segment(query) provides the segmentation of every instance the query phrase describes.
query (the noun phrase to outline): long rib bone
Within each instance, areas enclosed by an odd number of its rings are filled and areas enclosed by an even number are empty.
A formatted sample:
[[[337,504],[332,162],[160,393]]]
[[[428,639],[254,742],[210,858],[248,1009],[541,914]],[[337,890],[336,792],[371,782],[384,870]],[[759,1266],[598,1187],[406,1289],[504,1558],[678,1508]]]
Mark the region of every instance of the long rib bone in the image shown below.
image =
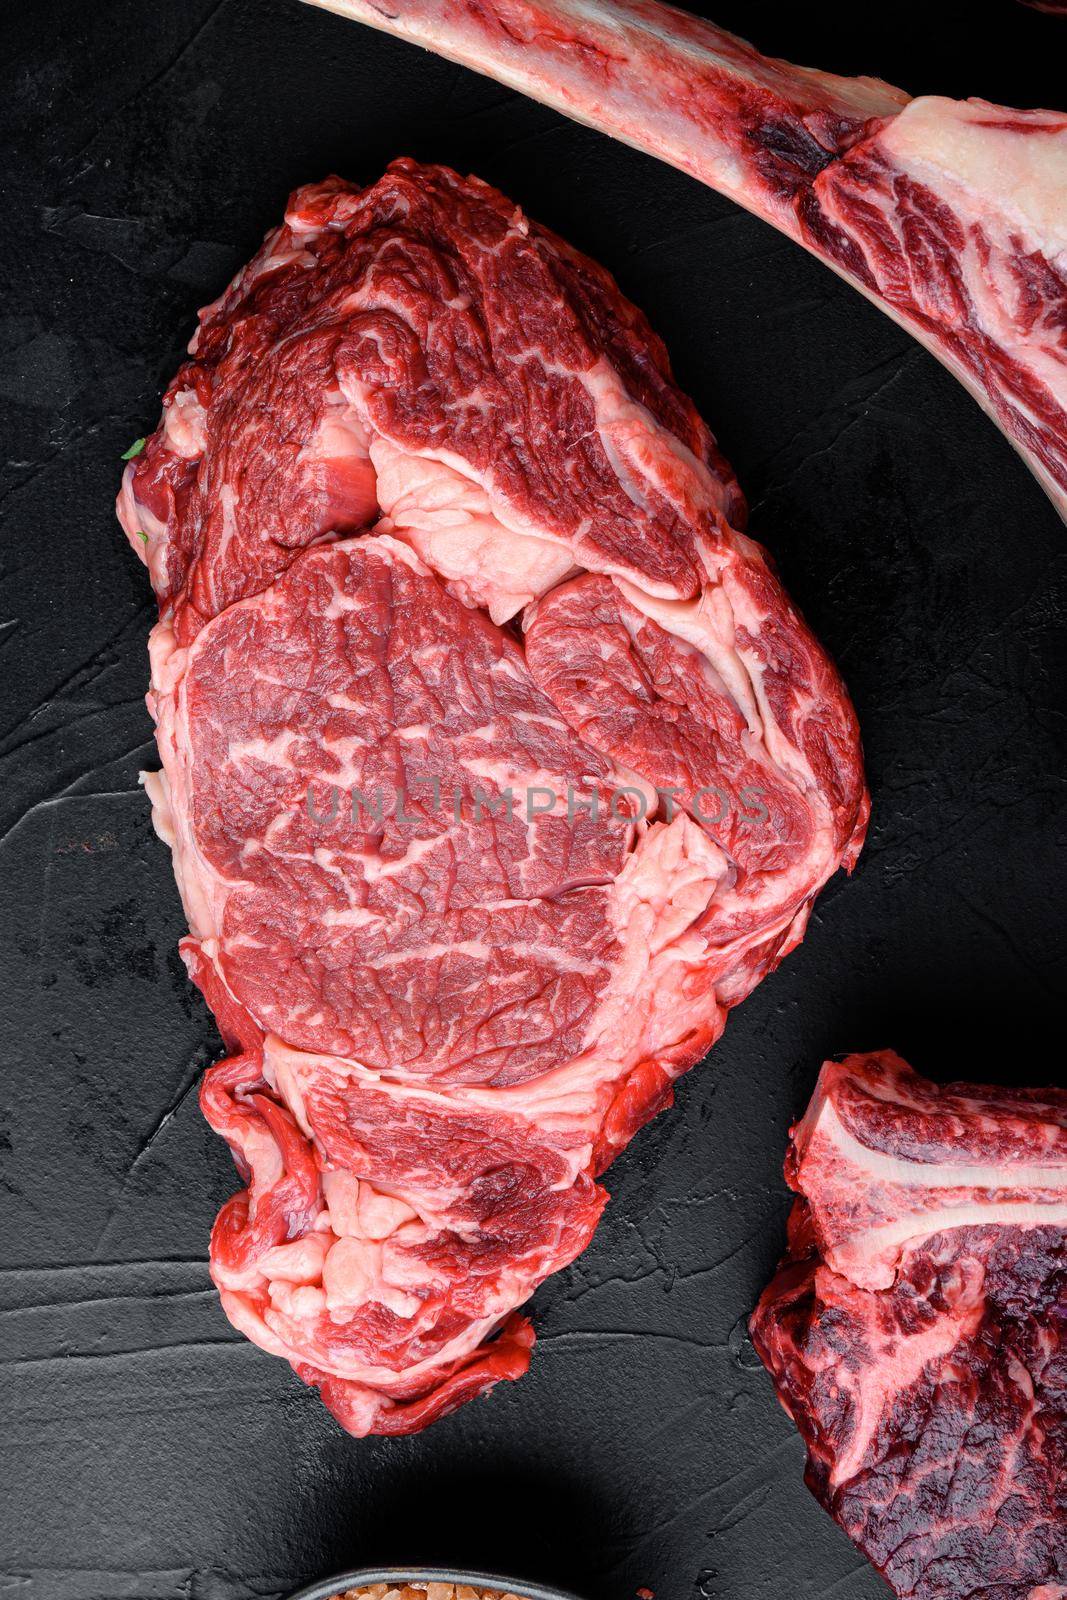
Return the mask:
[[[774,225],[824,261],[913,334],[959,378],[1011,441],[1067,520],[1067,114],[929,97],[914,98],[873,78],[844,78],[764,58],[747,43],[695,17],[649,0],[388,0],[310,0],[459,62],[682,169]]]

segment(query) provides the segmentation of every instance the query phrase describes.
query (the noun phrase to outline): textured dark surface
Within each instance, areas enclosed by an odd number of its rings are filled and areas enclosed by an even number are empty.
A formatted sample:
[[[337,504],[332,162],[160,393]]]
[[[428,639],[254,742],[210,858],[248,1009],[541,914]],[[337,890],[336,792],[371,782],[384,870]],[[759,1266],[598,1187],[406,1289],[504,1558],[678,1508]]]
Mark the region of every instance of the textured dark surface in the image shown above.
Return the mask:
[[[357,1562],[438,1560],[553,1577],[597,1600],[622,1600],[645,1584],[662,1600],[877,1600],[884,1587],[802,1487],[802,1449],[741,1331],[780,1251],[787,1198],[780,1174],[787,1122],[805,1102],[824,1054],[891,1044],[924,1072],[1014,1082],[1052,1078],[1059,1063],[1035,1048],[1063,1014],[1061,624],[1067,539],[1050,506],[979,409],[905,334],[789,243],[691,181],[451,66],[287,0],[101,0],[92,7],[41,0],[6,13],[0,37],[4,212],[0,288],[0,430],[3,434],[0,801],[6,929],[0,1005],[5,1082],[0,1325],[5,1468],[0,1591],[33,1600],[253,1600]],[[414,1439],[351,1441],[311,1395],[227,1326],[206,1279],[207,1230],[236,1181],[226,1152],[198,1117],[194,1084],[218,1042],[173,950],[183,924],[166,852],[153,837],[135,773],[154,759],[143,701],[151,596],[111,516],[122,448],[150,425],[195,316],[276,220],[289,187],[332,169],[371,179],[399,152],[475,170],[610,268],[652,319],[752,499],[754,527],[848,679],[865,730],[875,825],[854,880],[830,885],[802,948],[734,1015],[712,1061],[682,1084],[677,1107],[642,1134],[608,1177],[614,1201],[589,1252],[536,1296],[539,1342],[530,1376]],[[925,89],[1033,104],[1057,100],[1066,24],[1018,6],[909,5],[880,8],[859,38],[853,4],[782,18],[733,2],[715,13],[768,50]]]

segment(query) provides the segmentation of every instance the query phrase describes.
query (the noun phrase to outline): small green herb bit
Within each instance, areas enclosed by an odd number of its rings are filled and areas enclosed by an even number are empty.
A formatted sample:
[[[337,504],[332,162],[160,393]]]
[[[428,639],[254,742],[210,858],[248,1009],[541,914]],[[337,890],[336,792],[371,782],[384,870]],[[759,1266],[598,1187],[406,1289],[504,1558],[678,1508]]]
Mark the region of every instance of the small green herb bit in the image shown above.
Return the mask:
[[[119,458],[124,461],[128,461],[136,457],[144,450],[146,442],[146,437],[138,437],[131,445]]]
[[[149,541],[149,537],[147,533],[141,530],[136,530],[135,536],[142,540],[147,547]]]

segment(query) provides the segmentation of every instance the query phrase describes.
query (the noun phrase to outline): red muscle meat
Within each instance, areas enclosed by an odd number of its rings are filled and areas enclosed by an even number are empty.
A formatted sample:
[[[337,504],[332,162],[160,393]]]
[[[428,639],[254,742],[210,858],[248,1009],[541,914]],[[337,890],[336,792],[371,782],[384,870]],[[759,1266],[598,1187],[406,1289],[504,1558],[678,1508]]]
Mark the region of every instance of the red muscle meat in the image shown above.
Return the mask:
[[[792,1131],[785,1177],[798,1196],[790,1218],[788,1253],[751,1319],[752,1338],[808,1448],[807,1480],[813,1492],[902,1597],[912,1600],[1062,1600],[1067,1593],[1067,1092],[930,1084],[889,1051],[824,1065],[809,1111]]]
[[[839,680],[741,525],[744,501],[704,424],[672,381],[663,347],[609,277],[481,183],[403,160],[366,191],[333,180],[295,193],[284,223],[202,319],[187,361],[166,393],[162,423],[125,475],[118,512],[159,596],[149,695],[163,770],[146,778],[158,832],[169,843],[191,933],[182,950],[232,1053],[205,1079],[204,1114],[231,1146],[247,1187],[223,1209],[212,1239],[212,1271],[230,1319],[262,1347],[288,1359],[353,1433],[411,1431],[527,1365],[533,1332],[516,1308],[588,1243],[606,1198],[595,1178],[721,1033],[727,1011],[801,938],[815,893],[861,846],[868,813],[855,719]]]
[[[824,261],[924,343],[988,410],[1067,519],[1067,114],[928,96],[914,98],[874,78],[845,78],[764,57],[742,39],[657,0],[389,0],[311,0],[459,61],[680,168],[770,222]]]

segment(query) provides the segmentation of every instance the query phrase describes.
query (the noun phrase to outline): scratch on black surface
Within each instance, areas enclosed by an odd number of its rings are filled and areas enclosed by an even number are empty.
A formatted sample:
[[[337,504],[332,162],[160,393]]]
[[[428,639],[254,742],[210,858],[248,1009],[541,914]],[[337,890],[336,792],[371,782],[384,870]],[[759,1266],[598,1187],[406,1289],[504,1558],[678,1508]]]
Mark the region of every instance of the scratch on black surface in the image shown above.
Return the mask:
[[[207,1059],[203,1046],[198,1046],[187,1065],[177,1090],[137,1149],[113,1195],[110,1208],[93,1247],[94,1257],[98,1254],[115,1219],[118,1208],[135,1173],[149,1155],[156,1143],[198,1084],[207,1064]]]
[[[63,1262],[48,1264],[19,1265],[0,1267],[0,1279],[33,1275],[50,1275],[71,1272],[103,1273],[109,1271],[121,1271],[143,1267],[154,1269],[176,1267],[207,1266],[207,1258],[198,1256],[181,1256],[116,1259],[109,1261]]]
[[[16,1370],[46,1367],[58,1367],[68,1370],[80,1364],[112,1362],[127,1364],[143,1357],[170,1356],[175,1352],[222,1348],[242,1352],[242,1359],[261,1354],[255,1346],[241,1334],[235,1333],[233,1337],[226,1337],[164,1342],[111,1351],[93,1352],[75,1352],[59,1355],[11,1358],[0,1361],[0,1365]]]
[[[688,239],[700,239],[706,232],[718,231],[726,227],[747,229],[752,223],[752,217],[736,206],[725,203],[722,213],[703,219],[694,226],[676,230],[643,244],[629,253],[629,259],[636,259],[668,246],[675,246]]]
[[[695,1496],[687,1499],[665,1516],[618,1540],[617,1545],[623,1552],[607,1570],[613,1572],[623,1564],[633,1550],[680,1523],[691,1522],[698,1507],[705,1507],[725,1487],[746,1473],[763,1472],[767,1464],[784,1451],[786,1446],[782,1445],[762,1456],[758,1461],[750,1462],[743,1471],[735,1474]],[[760,1482],[744,1493],[732,1509],[741,1508],[754,1494],[765,1498],[770,1492],[774,1479],[764,1476]],[[756,1505],[746,1508],[739,1517],[716,1524],[712,1532],[722,1532],[742,1521],[763,1502],[761,1498]],[[800,1442],[791,1438],[785,1442],[790,1446]]]
[[[45,797],[33,803],[17,817],[0,837],[0,850],[6,845],[26,821],[37,812],[58,806],[66,801],[81,800],[127,798],[133,796],[143,797],[144,792],[141,788],[116,791],[88,791],[75,789],[76,784],[82,782],[88,774],[84,772],[54,795]],[[50,871],[53,864],[51,860],[55,853],[50,844],[48,854],[50,859],[46,872]]]
[[[31,721],[42,712],[54,706],[55,702],[74,690],[82,691],[90,687],[101,674],[117,664],[120,655],[114,650],[132,630],[143,631],[144,623],[155,614],[154,600],[144,599],[137,606],[135,611],[124,619],[117,629],[106,637],[87,659],[81,662],[56,684],[48,686],[43,698],[15,722],[3,731],[2,738],[6,741],[17,730]],[[4,756],[24,748],[28,740],[5,746],[0,754]]]
[[[57,858],[54,851],[55,831],[55,818],[54,811],[49,813],[48,834],[40,896],[40,913],[37,930],[37,949],[43,954],[47,948],[46,937],[48,929],[52,884]],[[9,830],[0,841],[0,847],[4,844],[13,830]]]
[[[765,1483],[755,1487],[734,1503],[726,1517],[715,1525],[714,1532],[719,1533],[729,1531],[744,1521],[765,1503],[771,1491],[772,1485]]]
[[[109,702],[81,708],[75,715],[8,745],[0,753],[0,759],[22,753],[29,748],[59,734],[65,733],[83,723],[144,702],[144,695],[136,695]],[[24,719],[26,723],[42,711],[55,708],[55,697],[50,697]],[[80,776],[84,778],[89,773],[83,772]]]
[[[557,1331],[539,1332],[537,1341],[538,1345],[556,1344],[586,1340],[595,1343],[602,1340],[631,1340],[639,1342],[652,1341],[671,1343],[695,1349],[708,1351],[727,1348],[726,1341],[704,1340],[657,1330],[613,1329],[562,1329]]]
[[[71,431],[58,439],[54,447],[41,459],[34,461],[7,461],[8,474],[15,466],[27,468],[21,477],[13,477],[0,496],[0,509],[5,508],[9,500],[19,495],[53,467],[61,464],[68,465],[83,445],[96,447],[98,435],[106,429],[128,426],[129,418],[126,411],[116,411],[71,425]],[[71,401],[59,409],[52,422],[49,436],[51,441],[67,423]]]
[[[659,1425],[644,1434],[643,1443],[646,1452],[651,1452],[651,1447],[659,1440],[664,1437],[676,1442],[679,1428],[691,1418],[697,1417],[699,1427],[700,1420],[706,1420],[708,1408],[707,1395],[699,1393],[686,1403],[671,1410],[666,1410]]]
[[[804,469],[814,462],[831,454],[843,438],[864,419],[861,413],[847,418],[829,440],[829,442],[806,453],[786,472],[785,476],[767,484],[750,508],[753,513],[758,513],[772,497],[789,489],[794,481]]]
[[[709,1496],[718,1493],[753,1471],[762,1470],[768,1462],[772,1461],[782,1454],[797,1455],[802,1453],[804,1447],[798,1435],[790,1431],[774,1448],[762,1455],[757,1462],[748,1462],[742,1467],[713,1484],[707,1492]]]
[[[13,1585],[22,1592],[31,1584],[35,1593],[47,1595],[48,1600],[99,1600],[153,1600],[192,1600],[199,1595],[221,1595],[216,1583],[224,1583],[229,1600],[267,1600],[291,1590],[297,1578],[293,1575],[241,1573],[216,1565],[205,1567],[147,1568],[128,1566],[67,1565],[46,1567],[27,1566],[0,1571],[0,1584],[6,1592]],[[210,1591],[199,1586],[202,1579],[211,1584]]]
[[[544,140],[553,136],[559,137],[567,132],[566,123],[554,122],[543,127],[533,129],[494,145],[494,153],[497,158],[526,145]]]
[[[21,1410],[18,1421],[27,1431],[16,1439],[14,1426],[9,1424],[5,1444],[24,1447],[32,1458],[43,1448],[39,1430],[48,1423],[70,1431],[75,1439],[84,1438],[85,1423],[98,1418],[103,1426],[119,1422],[124,1426],[134,1417],[158,1418],[162,1404],[170,1417],[190,1415],[200,1420],[189,1424],[192,1437],[204,1426],[205,1418],[232,1412],[247,1414],[265,1408],[277,1413],[277,1391],[265,1380],[268,1368],[263,1352],[259,1352],[260,1362],[248,1368],[253,1381],[245,1388],[236,1388],[233,1369],[226,1374],[225,1387],[220,1386],[218,1371],[211,1371],[211,1382],[192,1394],[183,1393],[175,1387],[173,1361],[158,1370],[158,1375],[143,1405],[131,1400],[129,1382],[123,1384],[121,1412],[117,1417],[113,1391],[94,1390],[92,1381],[79,1392],[78,1415],[72,1415],[65,1404],[56,1409],[42,1408],[35,1413]],[[286,1400],[298,1408],[301,1402],[292,1379],[293,1391]],[[87,1374],[95,1381],[95,1372]]]
[[[598,1293],[616,1288],[632,1288],[645,1282],[665,1277],[669,1274],[669,1267],[658,1260],[652,1267],[632,1274],[626,1274],[621,1272],[611,1273],[594,1281],[582,1273],[581,1263],[572,1264],[572,1270],[579,1279],[575,1286],[566,1290],[558,1299],[559,1304],[569,1306]]]
[[[451,114],[451,121],[459,125],[466,125],[492,115],[511,109],[515,98],[514,91],[501,90],[490,101],[463,113]],[[461,86],[464,90],[468,87],[462,74],[454,70],[450,77],[447,90],[443,102],[443,107],[447,110]],[[544,109],[534,103],[524,101],[523,105],[531,111]],[[486,88],[491,83],[487,79]]]
[[[674,1282],[683,1283],[714,1274],[764,1234],[764,1223],[761,1219],[760,1225],[743,1238],[739,1243],[714,1261],[687,1271],[675,1271],[673,1278]]]
[[[15,1317],[28,1315],[45,1310],[79,1311],[109,1305],[129,1304],[134,1305],[156,1305],[160,1302],[186,1300],[209,1297],[214,1298],[216,1294],[214,1287],[209,1284],[201,1288],[168,1290],[155,1290],[150,1293],[140,1294],[134,1292],[97,1295],[75,1299],[61,1299],[41,1301],[31,1301],[6,1307],[0,1307],[0,1317]]]
[[[955,890],[958,897],[976,919],[992,930],[997,935],[1028,977],[1036,979],[1039,985],[1054,1002],[1059,1003],[1059,993],[1054,984],[1049,983],[1041,971],[1040,962],[1040,952],[1031,953],[1021,949],[1006,926],[967,896],[956,885]]]
[[[207,14],[173,56],[145,83],[137,86],[95,129],[91,138],[70,157],[66,158],[66,164],[71,166],[87,153],[100,136],[115,123],[130,106],[145,99],[177,67],[188,52],[197,42],[229,0],[217,0],[216,4],[211,6]]]
[[[870,1563],[865,1559],[861,1559],[827,1587],[818,1589],[816,1593],[816,1600],[823,1600],[847,1583],[859,1573],[867,1573],[871,1571]]]
[[[27,1286],[31,1288],[36,1279],[45,1290],[52,1281],[60,1291],[64,1281],[70,1278],[77,1279],[79,1288],[84,1281],[105,1281],[112,1277],[137,1279],[143,1276],[152,1283],[154,1295],[159,1293],[159,1278],[172,1276],[187,1279],[192,1275],[207,1277],[209,1263],[206,1257],[149,1257],[128,1260],[71,1262],[51,1265],[15,1265],[0,1268],[0,1302],[7,1291],[19,1295],[15,1308],[28,1304],[22,1297]],[[47,1299],[35,1303],[42,1306],[67,1304],[61,1296],[57,1299]],[[122,1294],[114,1296],[104,1292],[98,1299],[125,1298]]]
[[[788,456],[801,440],[812,435],[824,422],[839,413],[852,411],[829,442],[806,453],[787,470],[784,476],[767,483],[757,498],[752,503],[751,509],[754,513],[771,498],[787,489],[801,471],[812,462],[830,453],[854,426],[866,418],[866,410],[854,411],[858,407],[869,409],[886,390],[906,372],[923,351],[910,343],[869,368],[866,372],[851,378],[831,395],[820,412],[767,459],[767,466]],[[881,379],[871,388],[865,387],[867,380],[878,375]]]
[[[182,1593],[187,1595],[195,1573],[194,1568],[144,1570],[133,1567],[113,1567],[105,1569],[92,1566],[43,1567],[0,1571],[0,1581],[6,1590],[10,1584],[23,1591],[27,1585],[42,1586],[52,1600],[62,1600],[68,1595],[77,1600],[84,1600],[89,1592],[84,1581],[92,1582],[94,1595],[107,1595],[109,1600],[153,1600],[166,1594],[169,1600],[176,1592],[174,1585],[180,1584]],[[127,1587],[127,1580],[133,1580],[137,1588]],[[157,1586],[157,1580],[166,1585],[165,1590]],[[116,1583],[123,1585],[121,1591],[115,1588]]]

